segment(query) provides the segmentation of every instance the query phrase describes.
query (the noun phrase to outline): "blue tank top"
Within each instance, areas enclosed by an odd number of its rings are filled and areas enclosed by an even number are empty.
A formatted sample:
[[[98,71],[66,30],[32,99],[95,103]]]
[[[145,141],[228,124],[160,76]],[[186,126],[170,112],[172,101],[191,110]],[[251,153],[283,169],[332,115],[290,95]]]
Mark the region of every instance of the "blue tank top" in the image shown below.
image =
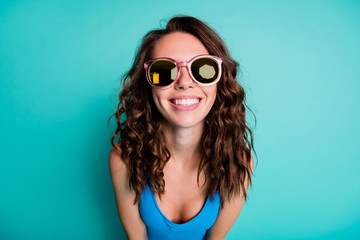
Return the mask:
[[[194,218],[187,222],[180,224],[173,223],[162,213],[158,205],[154,194],[147,185],[142,193],[139,205],[140,214],[145,224],[146,224],[148,240],[203,240],[207,231],[214,223],[217,217],[220,206],[220,197],[218,191],[215,194],[212,200],[208,197],[202,209]]]

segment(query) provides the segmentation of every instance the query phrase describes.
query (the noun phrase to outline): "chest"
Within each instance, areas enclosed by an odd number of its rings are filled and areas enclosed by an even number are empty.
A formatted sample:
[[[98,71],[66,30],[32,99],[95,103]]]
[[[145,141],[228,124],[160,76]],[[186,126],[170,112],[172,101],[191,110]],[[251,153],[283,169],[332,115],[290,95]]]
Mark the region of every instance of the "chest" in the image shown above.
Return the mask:
[[[204,174],[200,174],[199,179],[199,185],[197,179],[197,171],[180,172],[176,171],[172,171],[167,169],[167,171],[164,171],[165,189],[165,194],[161,195],[161,199],[158,195],[155,196],[157,204],[161,212],[171,221],[178,224],[184,223],[189,221],[194,218],[200,213],[203,208],[205,204],[207,199],[206,192],[206,186],[204,186],[205,178]]]
[[[161,203],[169,203],[170,208],[165,210],[173,209],[176,215],[180,213],[180,217],[177,219],[168,212],[165,215],[162,211],[164,211],[163,205],[161,211],[159,207],[157,203],[158,200],[150,189],[151,183],[143,190],[139,204],[139,213],[146,226],[147,232],[147,236],[149,240],[166,239],[176,240],[191,239],[204,239],[206,232],[214,223],[218,215],[220,207],[220,197],[217,191],[213,199],[207,199],[204,205],[200,207],[199,213],[195,213],[193,204],[192,209],[188,214],[181,206],[180,209],[177,213],[173,205],[171,205],[169,201],[162,200]]]

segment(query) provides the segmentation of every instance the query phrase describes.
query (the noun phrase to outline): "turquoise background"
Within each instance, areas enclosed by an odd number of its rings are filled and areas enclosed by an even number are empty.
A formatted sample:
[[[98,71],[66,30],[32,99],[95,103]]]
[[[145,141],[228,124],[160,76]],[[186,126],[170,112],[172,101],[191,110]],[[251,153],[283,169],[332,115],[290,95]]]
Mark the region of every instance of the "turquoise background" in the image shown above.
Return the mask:
[[[107,132],[107,120],[116,107],[120,76],[129,68],[140,40],[147,31],[165,24],[167,19],[178,13],[189,14],[204,20],[217,30],[242,68],[241,82],[247,91],[247,100],[257,117],[257,125],[254,131],[256,148],[259,160],[255,173],[253,188],[240,216],[226,239],[360,239],[360,155],[359,151],[360,119],[359,107],[360,99],[360,1],[341,0],[335,1],[196,1],[192,0],[174,1],[70,1],[0,1],[0,95],[1,113],[0,210],[0,239],[124,239],[124,234],[117,215],[107,162],[114,122]]]

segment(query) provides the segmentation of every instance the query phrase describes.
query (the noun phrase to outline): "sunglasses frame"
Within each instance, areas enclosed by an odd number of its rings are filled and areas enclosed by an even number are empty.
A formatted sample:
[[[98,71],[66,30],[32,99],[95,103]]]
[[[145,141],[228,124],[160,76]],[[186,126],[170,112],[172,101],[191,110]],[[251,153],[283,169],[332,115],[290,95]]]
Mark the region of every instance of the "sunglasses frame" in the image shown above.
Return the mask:
[[[152,87],[160,89],[165,89],[169,88],[174,85],[178,80],[180,77],[180,68],[185,66],[187,70],[189,75],[193,81],[197,84],[201,86],[211,86],[215,84],[220,80],[222,73],[222,60],[220,57],[212,55],[204,54],[202,55],[198,55],[194,57],[188,61],[177,61],[171,58],[166,57],[162,57],[150,60],[144,63],[145,72],[146,74],[146,78],[148,82]],[[160,60],[164,61],[168,61],[173,63],[176,65],[177,69],[177,74],[174,81],[170,84],[166,86],[158,86],[153,84],[150,79],[149,74],[151,67],[155,62],[160,61]],[[209,58],[213,60],[217,63],[219,69],[217,78],[212,82],[210,83],[202,83],[196,80],[191,71],[191,67],[192,63],[201,58]]]

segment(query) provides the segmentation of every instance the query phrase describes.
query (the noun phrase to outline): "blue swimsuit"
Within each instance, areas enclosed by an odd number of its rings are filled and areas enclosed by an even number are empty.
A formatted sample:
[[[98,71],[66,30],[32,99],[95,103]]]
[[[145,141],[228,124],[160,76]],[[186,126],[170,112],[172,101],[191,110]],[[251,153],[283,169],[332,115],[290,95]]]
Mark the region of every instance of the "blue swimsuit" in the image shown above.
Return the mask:
[[[220,197],[218,192],[215,193],[213,201],[208,197],[201,211],[192,219],[186,223],[178,224],[171,222],[161,211],[156,201],[155,195],[150,191],[148,184],[142,193],[139,205],[140,214],[147,228],[147,234],[148,240],[197,240],[202,240],[206,234],[206,232],[214,223],[217,217],[220,206]]]

